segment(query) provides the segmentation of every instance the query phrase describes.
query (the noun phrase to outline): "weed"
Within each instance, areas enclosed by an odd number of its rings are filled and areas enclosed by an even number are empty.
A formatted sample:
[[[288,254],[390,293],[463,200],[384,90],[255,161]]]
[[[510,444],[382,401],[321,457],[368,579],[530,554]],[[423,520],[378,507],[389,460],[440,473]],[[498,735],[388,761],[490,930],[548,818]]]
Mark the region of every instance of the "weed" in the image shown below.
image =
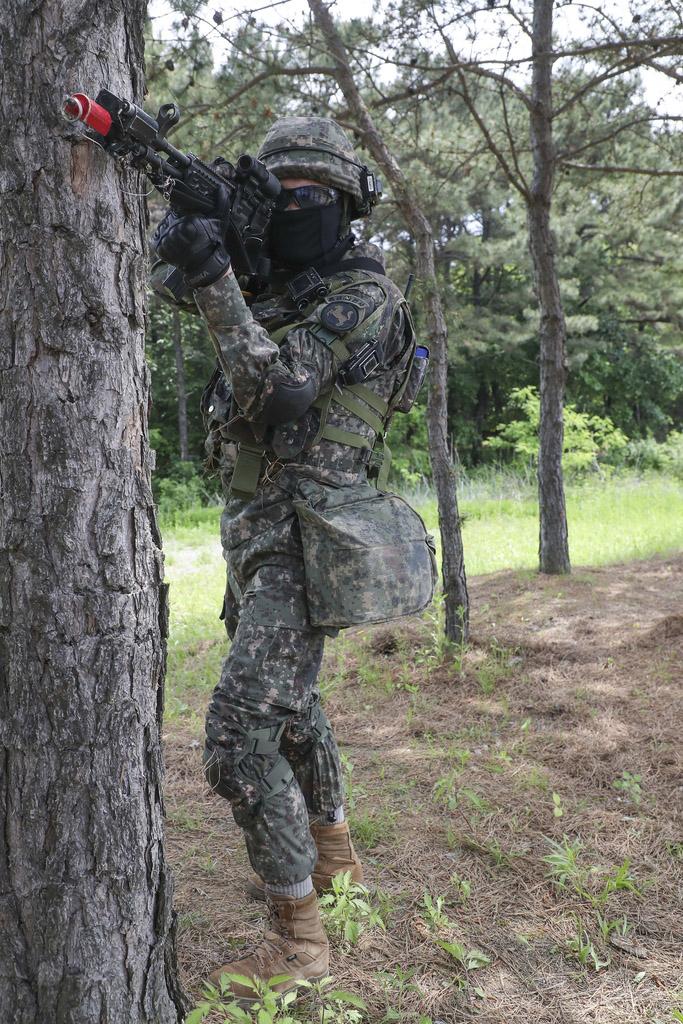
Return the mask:
[[[176,696],[171,695],[167,697],[164,710],[165,717],[170,720],[187,716],[192,714],[192,710],[190,706]]]
[[[464,659],[467,649],[467,642],[463,639],[456,643],[447,638],[444,631],[445,605],[446,595],[442,592],[437,592],[434,597],[432,603],[422,616],[428,625],[429,641],[429,647],[418,656],[415,663],[430,668],[443,664],[447,660],[452,662],[457,673],[462,672]],[[464,609],[460,606],[457,611],[461,626],[460,633],[462,638],[463,633]]]
[[[444,805],[450,810],[455,810],[458,806],[466,804],[482,815],[491,813],[492,808],[484,798],[470,788],[466,787],[457,788],[456,784],[462,769],[456,768],[437,780],[433,787],[432,798],[435,803]]]
[[[603,968],[609,966],[610,959],[601,960],[597,950],[578,916],[576,919],[577,933],[566,941],[565,948],[579,963],[583,967],[590,968],[597,972]]]
[[[456,762],[455,768],[452,770],[461,773],[468,765],[471,759],[471,751],[462,748],[454,747],[449,747],[445,752],[445,757],[450,761]]]
[[[552,793],[553,809],[553,814],[555,818],[560,818],[565,814],[564,809],[561,797],[558,793],[554,792]]]
[[[224,1015],[221,1024],[300,1024],[300,1020],[290,1014],[290,1006],[303,993],[310,993],[312,1017],[308,1014],[306,1020],[317,1020],[321,1024],[360,1024],[366,1006],[362,999],[354,994],[331,988],[334,979],[328,978],[315,982],[297,981],[295,988],[281,996],[275,986],[290,979],[290,975],[279,975],[267,981],[253,980],[243,975],[226,973],[220,977],[220,988],[210,984],[205,984],[205,997],[186,1018],[185,1024],[201,1024],[209,1014],[220,1012]],[[234,980],[253,992],[254,1002],[248,1010],[241,1008],[234,999],[230,999],[230,984]]]
[[[633,774],[625,769],[619,779],[612,781],[612,787],[623,793],[627,799],[637,806],[640,805],[642,797],[642,789],[641,784],[642,780],[642,776],[638,774]]]
[[[516,652],[503,647],[495,638],[491,641],[485,662],[475,671],[475,676],[483,693],[489,695],[494,691],[498,683],[510,675],[512,666],[510,661]]]
[[[378,846],[382,842],[391,842],[394,835],[396,818],[398,813],[384,809],[376,812],[368,811],[358,814],[350,813],[349,818],[350,827],[354,837],[360,844],[368,849],[372,849]]]
[[[344,789],[345,803],[346,807],[350,813],[354,812],[356,808],[358,799],[364,798],[367,794],[365,788],[356,784],[353,779],[353,775],[355,768],[349,757],[344,753],[340,751],[340,755],[344,780]]]
[[[453,873],[450,878],[450,885],[456,890],[460,902],[463,903],[471,896],[471,883],[469,880],[461,878],[457,873]]]
[[[550,782],[545,772],[536,766],[532,766],[526,775],[521,781],[521,785],[525,787],[538,789],[546,793],[550,788]]]
[[[512,763],[512,756],[506,751],[504,750],[499,752],[487,761],[484,765],[485,770],[493,774],[502,774]]]
[[[667,842],[666,847],[667,853],[675,860],[683,861],[683,842]]]
[[[351,871],[332,877],[332,890],[320,898],[319,906],[327,928],[331,934],[340,936],[348,943],[355,944],[362,933],[368,928],[378,926],[385,930],[385,924],[378,908],[373,907],[369,901],[369,890],[364,886],[351,880]]]
[[[456,941],[450,941],[436,940],[436,944],[448,953],[467,971],[475,970],[488,965],[490,962],[490,958],[480,951],[475,949],[469,949],[464,945]]]
[[[600,893],[596,896],[592,897],[592,902],[597,906],[603,906],[608,900],[613,893],[621,891],[628,891],[638,896],[642,895],[630,870],[630,861],[627,859],[604,879],[603,887]]]
[[[445,897],[441,896],[437,896],[434,900],[429,893],[425,892],[423,898],[423,905],[425,909],[425,919],[431,928],[435,930],[439,928],[448,928],[450,925],[450,921],[444,910]]]
[[[382,1024],[403,1020],[402,1007],[404,996],[410,993],[420,993],[420,989],[412,980],[417,970],[415,967],[404,970],[400,966],[396,966],[392,972],[385,972],[378,975],[378,979],[383,990],[387,1003],[391,1002],[395,1005],[387,1008]]]
[[[583,845],[579,838],[571,842],[565,835],[561,843],[547,837],[546,841],[551,848],[552,852],[542,858],[543,862],[549,866],[548,876],[559,889],[572,889],[580,895],[586,895],[585,887],[588,873],[578,863],[578,858]]]
[[[612,934],[624,937],[628,936],[633,928],[624,914],[619,918],[611,920],[606,919],[599,911],[596,911],[596,919],[603,941],[607,942]]]
[[[170,811],[167,815],[167,821],[178,829],[184,831],[194,831],[199,830],[204,826],[201,818],[191,812],[187,807],[180,805]]]

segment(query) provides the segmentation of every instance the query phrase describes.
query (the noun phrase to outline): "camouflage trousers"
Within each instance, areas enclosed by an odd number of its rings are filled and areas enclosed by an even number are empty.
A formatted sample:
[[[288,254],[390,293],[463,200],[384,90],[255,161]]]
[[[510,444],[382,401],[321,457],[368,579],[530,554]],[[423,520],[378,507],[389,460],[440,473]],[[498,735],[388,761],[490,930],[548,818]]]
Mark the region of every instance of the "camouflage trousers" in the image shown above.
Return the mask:
[[[301,541],[289,494],[269,484],[249,502],[231,500],[224,511],[221,530],[231,586],[226,589],[226,626],[233,641],[207,712],[204,763],[207,778],[215,792],[230,801],[235,821],[243,830],[251,866],[268,883],[281,885],[304,880],[311,872],[318,857],[309,827],[309,818],[321,818],[344,801],[339,753],[332,729],[321,707],[316,684],[323,653],[325,630],[311,627],[308,621]]]

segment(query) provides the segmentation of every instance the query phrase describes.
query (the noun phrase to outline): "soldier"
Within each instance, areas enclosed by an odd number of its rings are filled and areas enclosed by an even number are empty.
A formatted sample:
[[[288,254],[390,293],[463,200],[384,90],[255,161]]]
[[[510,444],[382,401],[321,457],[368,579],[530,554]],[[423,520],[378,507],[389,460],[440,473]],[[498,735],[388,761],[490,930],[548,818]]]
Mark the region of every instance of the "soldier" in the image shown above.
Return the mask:
[[[204,768],[212,789],[230,802],[235,820],[243,830],[254,875],[249,890],[269,903],[270,928],[248,956],[226,963],[210,977],[215,983],[225,971],[267,980],[278,974],[291,978],[276,987],[285,992],[299,979],[319,979],[328,972],[328,944],[318,911],[316,892],[328,888],[335,873],[349,870],[354,881],[363,877],[345,818],[339,752],[316,685],[326,636],[338,630],[312,624],[308,606],[301,534],[293,503],[304,480],[344,489],[386,475],[381,445],[388,418],[405,390],[415,351],[414,333],[404,296],[386,275],[378,248],[356,243],[349,222],[368,213],[377,197],[374,178],[360,161],[340,126],[326,118],[284,117],[270,128],[258,156],[281,182],[289,202],[273,214],[267,242],[273,269],[267,288],[254,296],[242,293],[214,220],[169,215],[154,235],[158,255],[184,271],[213,341],[219,365],[203,401],[215,447],[232,458],[223,478],[230,489],[220,528],[228,570],[224,616],[232,644],[207,712]],[[152,272],[156,289],[164,294],[162,263]],[[232,992],[246,1003],[253,992],[234,982]]]

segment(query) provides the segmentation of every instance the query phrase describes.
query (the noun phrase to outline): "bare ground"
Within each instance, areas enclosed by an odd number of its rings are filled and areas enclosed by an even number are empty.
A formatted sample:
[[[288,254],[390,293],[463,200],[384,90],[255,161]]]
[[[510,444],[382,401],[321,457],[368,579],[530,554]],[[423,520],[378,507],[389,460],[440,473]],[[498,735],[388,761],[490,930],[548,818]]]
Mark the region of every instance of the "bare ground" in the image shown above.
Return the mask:
[[[330,645],[323,676],[327,709],[351,765],[351,821],[366,868],[368,886],[387,916],[387,929],[366,931],[353,949],[333,942],[332,967],[336,983],[366,999],[369,1021],[478,1021],[499,1024],[617,1024],[683,1020],[683,991],[681,699],[683,668],[683,557],[578,571],[566,579],[524,572],[500,573],[472,580],[472,641],[466,652],[439,651],[438,632],[428,620],[355,632]],[[200,772],[201,726],[172,722],[166,730],[168,845],[176,876],[180,958],[185,986],[199,997],[202,977],[262,928],[264,906],[248,901],[242,890],[249,869],[240,835],[224,802],[209,793]],[[565,838],[578,849],[576,882],[561,888],[549,878],[550,841]],[[436,941],[454,941],[484,953],[491,963],[467,973]],[[443,897],[448,923],[429,927],[423,894]],[[188,703],[201,714],[201,701],[189,694]]]

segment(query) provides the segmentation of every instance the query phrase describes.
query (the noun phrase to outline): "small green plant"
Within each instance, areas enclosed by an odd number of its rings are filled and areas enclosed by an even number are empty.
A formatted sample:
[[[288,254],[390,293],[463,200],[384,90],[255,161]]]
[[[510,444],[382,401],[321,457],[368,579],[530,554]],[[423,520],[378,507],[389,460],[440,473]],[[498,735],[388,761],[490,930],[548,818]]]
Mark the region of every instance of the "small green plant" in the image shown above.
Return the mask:
[[[344,788],[345,804],[348,811],[352,814],[356,809],[358,800],[364,798],[367,794],[365,788],[355,783],[354,778],[355,767],[348,756],[344,752],[340,752],[341,761],[344,780]]]
[[[502,646],[495,638],[490,643],[486,659],[475,671],[475,676],[483,693],[488,696],[494,691],[498,683],[511,674],[511,659],[515,652]]]
[[[432,798],[435,803],[444,805],[450,810],[455,810],[458,806],[467,805],[481,815],[485,815],[491,813],[491,807],[488,802],[473,789],[466,787],[457,787],[457,781],[463,769],[455,768],[436,781],[432,790]]]
[[[596,919],[603,941],[607,942],[612,934],[622,937],[627,937],[633,928],[624,914],[619,918],[610,920],[606,918],[598,911],[596,911]]]
[[[594,903],[601,906],[605,904],[613,893],[623,891],[628,891],[638,896],[642,895],[641,891],[638,887],[636,880],[631,873],[630,866],[630,862],[627,858],[622,864],[615,868],[613,872],[605,877],[602,889],[598,895],[592,898]]]
[[[432,603],[422,615],[428,625],[429,635],[429,646],[416,659],[416,663],[428,667],[434,667],[452,659],[456,672],[462,672],[464,658],[467,651],[467,644],[464,638],[465,631],[463,627],[464,617],[464,610],[461,606],[457,610],[461,626],[460,630],[461,640],[455,643],[446,637],[444,630],[445,607],[446,595],[439,590],[434,596]]]
[[[425,892],[423,898],[423,905],[425,909],[425,919],[431,928],[435,930],[439,928],[448,928],[450,925],[450,921],[444,910],[445,897],[439,896],[433,899],[430,894]]]
[[[420,989],[412,980],[418,968],[413,967],[404,970],[400,966],[396,966],[391,972],[384,972],[377,976],[382,987],[387,1004],[392,1003],[391,1008],[388,1004],[383,1020],[383,1024],[389,1024],[394,1021],[399,1021],[403,1020],[402,1009],[404,997],[410,993],[420,993]]]
[[[332,877],[332,890],[321,897],[319,904],[327,929],[330,933],[341,937],[351,945],[355,944],[360,936],[366,929],[377,926],[385,930],[385,925],[379,910],[371,905],[369,891],[363,884],[353,882],[350,871]]]
[[[469,949],[463,944],[456,941],[450,941],[436,940],[436,944],[450,954],[451,957],[467,971],[475,970],[487,966],[491,962],[489,957],[482,952],[476,949]]]
[[[297,1024],[288,1009],[298,996],[298,986],[282,996],[277,990],[275,986],[290,979],[291,975],[279,975],[267,981],[252,979],[240,974],[225,973],[221,975],[219,988],[209,983],[205,984],[205,998],[192,1011],[186,1019],[185,1024],[199,1024],[210,1014],[223,1013],[223,1024],[252,1024],[257,1021],[261,1024]],[[237,1001],[231,997],[230,986],[233,981],[242,985],[253,993],[254,1002],[248,1011],[240,1006]]]
[[[368,849],[373,849],[383,842],[390,842],[394,835],[397,812],[384,809],[376,811],[366,811],[362,813],[350,813],[349,818],[350,827],[354,838],[361,845]]]
[[[579,918],[576,918],[577,928],[577,933],[566,941],[565,948],[582,966],[598,972],[603,968],[609,966],[609,959],[601,960],[597,950]]]
[[[459,899],[462,904],[470,897],[472,889],[471,882],[468,880],[460,877],[457,873],[453,873],[450,879],[450,883],[456,891]]]
[[[291,979],[289,975],[282,975],[271,978],[268,982],[253,980],[243,975],[226,973],[221,976],[219,988],[207,983],[205,987],[205,997],[186,1018],[185,1024],[201,1024],[209,1014],[213,1015],[219,1012],[224,1015],[222,1024],[300,1024],[300,1019],[291,1015],[289,1008],[303,993],[310,994],[311,1005],[307,1008],[314,1016],[307,1016],[307,1020],[316,1020],[321,1024],[360,1024],[366,1005],[360,997],[342,990],[332,989],[333,979],[329,977],[316,982],[296,981],[296,987],[283,995],[277,991],[276,986]],[[241,1007],[236,1000],[230,998],[230,984],[234,980],[254,993],[254,1002],[248,1010]]]
[[[642,789],[641,784],[642,780],[642,776],[638,774],[633,774],[627,770],[624,770],[619,778],[612,782],[613,788],[623,793],[625,797],[635,805],[639,807],[642,797]]]
[[[558,793],[554,792],[552,793],[553,809],[553,814],[555,818],[560,818],[565,814],[564,809],[561,797]]]
[[[667,853],[675,860],[683,861],[683,842],[667,842],[666,847]]]
[[[579,865],[578,860],[582,847],[582,842],[578,838],[571,842],[565,834],[561,842],[549,838],[545,840],[551,848],[551,853],[543,857],[543,861],[549,868],[548,875],[556,886],[561,889],[571,889],[580,895],[586,896],[586,886],[587,874],[584,868]]]

